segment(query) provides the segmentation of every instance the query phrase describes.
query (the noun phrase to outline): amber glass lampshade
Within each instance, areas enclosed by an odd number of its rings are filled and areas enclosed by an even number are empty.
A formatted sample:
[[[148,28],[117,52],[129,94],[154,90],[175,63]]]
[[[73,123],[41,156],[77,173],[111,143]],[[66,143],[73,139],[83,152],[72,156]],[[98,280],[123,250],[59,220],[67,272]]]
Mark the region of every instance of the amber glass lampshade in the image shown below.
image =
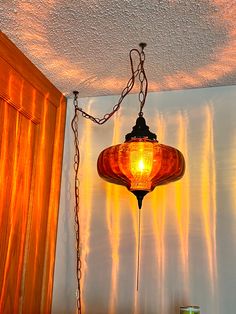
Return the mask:
[[[102,151],[99,156],[97,164],[98,174],[104,179],[109,182],[125,186],[137,197],[139,208],[141,208],[143,197],[157,186],[178,180],[183,176],[185,167],[184,158],[180,151],[172,147],[161,144],[156,140],[156,135],[150,132],[143,117],[139,117],[137,120],[132,132],[126,135],[126,139],[125,143],[109,147]]]

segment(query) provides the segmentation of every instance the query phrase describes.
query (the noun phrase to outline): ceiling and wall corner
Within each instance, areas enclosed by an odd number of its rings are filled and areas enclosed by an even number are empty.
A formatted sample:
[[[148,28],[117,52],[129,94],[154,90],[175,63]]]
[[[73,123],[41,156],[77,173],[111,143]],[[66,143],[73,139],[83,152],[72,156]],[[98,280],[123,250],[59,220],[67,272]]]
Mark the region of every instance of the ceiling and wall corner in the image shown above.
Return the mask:
[[[138,47],[139,42],[145,41],[148,45],[146,49],[146,69],[150,84],[149,91],[158,91],[226,85],[232,85],[236,83],[236,9],[235,0],[178,0],[157,1],[149,0],[144,1],[136,0],[112,1],[102,0],[59,1],[51,0],[18,0],[8,1],[2,0],[0,6],[0,28],[53,83],[59,90],[68,95],[75,89],[80,90],[80,96],[91,96],[119,94],[125,85],[130,75],[128,53],[131,48]]]

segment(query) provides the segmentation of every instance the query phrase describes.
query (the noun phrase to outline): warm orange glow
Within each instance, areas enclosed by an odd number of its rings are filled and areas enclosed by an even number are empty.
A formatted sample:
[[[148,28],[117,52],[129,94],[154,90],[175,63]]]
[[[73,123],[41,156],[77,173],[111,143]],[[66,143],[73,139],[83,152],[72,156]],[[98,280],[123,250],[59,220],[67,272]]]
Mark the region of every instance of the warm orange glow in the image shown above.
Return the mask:
[[[0,59],[1,68],[0,101],[0,218],[1,241],[0,252],[0,284],[1,288],[0,297],[0,313],[41,312],[46,313],[50,312],[52,296],[53,272],[54,268],[57,225],[58,202],[60,195],[61,161],[64,136],[65,108],[65,101],[60,105],[61,94],[22,54],[1,32],[0,37],[1,46]],[[36,290],[38,298],[34,297]]]
[[[165,184],[179,179],[183,176],[184,170],[184,159],[181,153],[175,148],[161,144],[156,141],[151,141],[144,138],[137,138],[123,144],[110,147],[101,152],[99,156],[97,166],[99,175],[104,179],[109,182],[126,186],[130,191],[139,190],[151,191],[158,185]]]
[[[155,251],[154,249],[156,264],[155,262],[156,268],[157,280],[158,287],[156,293],[156,297],[159,301],[160,306],[157,312],[161,314],[166,314],[166,295],[165,291],[166,287],[166,273],[165,275],[166,267],[166,245],[165,241],[166,225],[166,192],[167,186],[160,186],[156,192],[152,194],[151,199],[151,218],[154,237],[155,245]],[[160,141],[165,142],[166,128],[166,123],[162,115],[158,115],[157,122],[157,132]]]
[[[138,313],[139,299],[139,295],[136,289],[137,285],[137,279],[136,277],[138,269],[137,267],[138,249],[138,213],[136,209],[136,201],[133,197],[129,197],[129,207],[131,208],[132,222],[132,228],[134,235],[134,242],[135,253],[133,256],[133,267],[135,276],[132,277],[133,283],[133,313]],[[141,236],[140,247],[140,258],[142,264],[142,238]],[[142,277],[142,273],[140,271],[140,277],[139,284],[141,284]]]
[[[160,141],[178,147],[186,158],[186,171],[182,180],[176,183],[159,187],[146,198],[142,211],[139,292],[136,291],[136,281],[138,230],[137,205],[134,196],[121,186],[105,183],[99,178],[90,183],[90,190],[97,186],[96,192],[90,196],[97,212],[90,208],[84,208],[83,212],[93,217],[89,223],[91,234],[96,231],[97,222],[102,234],[88,241],[90,250],[86,260],[87,266],[83,296],[87,311],[93,313],[96,305],[92,306],[89,299],[92,290],[96,295],[98,287],[105,290],[100,294],[104,304],[99,304],[100,311],[106,313],[122,312],[121,299],[126,306],[127,313],[157,312],[161,314],[174,313],[179,305],[190,303],[192,298],[200,294],[206,296],[206,301],[213,310],[217,307],[217,298],[222,291],[221,278],[224,265],[224,258],[234,258],[227,249],[227,257],[221,254],[225,244],[219,238],[226,229],[225,222],[230,218],[234,219],[233,194],[234,181],[231,169],[235,163],[235,150],[232,149],[234,136],[233,131],[226,140],[224,135],[233,130],[233,122],[225,132],[223,127],[228,126],[228,121],[222,122],[222,128],[218,124],[221,120],[220,114],[224,111],[224,118],[229,116],[225,109],[210,103],[200,103],[198,107],[194,104],[181,108],[175,107],[166,114],[161,111],[151,117],[152,130],[157,134]],[[91,167],[95,168],[95,159],[101,146],[112,140],[113,145],[121,140],[121,136],[129,127],[132,116],[121,118],[121,123],[116,119],[113,129],[113,119],[106,129],[107,136],[101,139],[100,147],[96,142],[100,135],[94,134],[89,139],[94,158]],[[141,175],[145,168],[141,142],[137,142],[141,157],[136,159],[136,171]],[[214,91],[207,99],[216,99],[222,91]],[[234,229],[233,224],[228,227],[233,240],[228,242],[233,246]],[[195,97],[204,94],[205,90],[189,92]],[[81,157],[85,152],[84,141],[81,145]],[[103,266],[97,275],[97,262]],[[222,93],[222,102],[228,90]],[[230,114],[235,111],[232,103]],[[227,209],[224,203],[224,198],[227,198]],[[217,217],[227,219],[218,221]],[[229,146],[230,153],[224,148]],[[85,188],[81,185],[80,192]],[[222,193],[221,187],[226,188]],[[205,94],[210,95],[208,89]],[[84,123],[81,128],[84,132]]]
[[[182,276],[184,297],[187,299],[189,294],[189,222],[189,193],[190,189],[189,184],[189,174],[188,167],[183,179],[175,184],[175,201],[177,220],[177,225],[179,236],[181,254],[180,255],[181,259],[182,271]],[[186,157],[188,156],[187,143],[187,138],[188,122],[187,118],[183,113],[179,112],[177,118],[178,129],[177,133],[178,139],[178,145],[181,149]],[[185,164],[188,164],[187,160]]]
[[[106,213],[109,230],[109,237],[111,249],[112,262],[111,269],[111,286],[109,300],[109,313],[115,313],[118,299],[118,282],[120,263],[119,253],[120,239],[120,187],[112,185],[107,183],[106,186],[107,196],[106,209]],[[117,143],[120,139],[120,113],[118,113],[114,119],[113,135],[112,144]]]
[[[118,300],[118,295],[119,291],[118,286],[119,281],[120,259],[119,253],[120,243],[120,235],[121,231],[120,220],[120,187],[116,186],[112,186],[111,190],[112,194],[112,207],[113,211],[111,216],[112,220],[111,222],[112,228],[110,235],[111,251],[112,262],[111,271],[111,286],[109,300],[109,312],[111,313],[115,313],[115,310],[117,306]]]
[[[159,300],[160,308],[158,309],[158,313],[163,314],[166,312],[166,306],[165,302],[167,301],[167,297],[165,292],[166,286],[166,269],[168,265],[166,259],[166,244],[165,240],[166,230],[166,192],[167,186],[161,186],[158,190],[153,193],[151,199],[151,218],[153,230],[154,239],[155,243],[155,249],[153,258],[155,258],[156,272],[154,273],[157,277],[153,279],[157,282],[156,298]]]
[[[92,126],[89,120],[84,120],[84,129],[83,136],[81,140],[81,145],[83,145],[83,149],[85,158],[81,159],[80,169],[86,169],[86,175],[81,174],[81,182],[80,182],[83,187],[80,192],[81,199],[81,203],[84,209],[85,210],[80,212],[81,222],[81,229],[83,230],[81,233],[81,241],[83,248],[81,252],[81,259],[83,267],[83,275],[81,278],[81,287],[82,291],[85,291],[84,286],[85,288],[85,281],[87,274],[88,269],[87,264],[87,257],[90,251],[90,228],[92,212],[92,195],[91,186],[92,170],[91,151],[92,151],[90,143],[91,143],[91,136]],[[86,308],[83,296],[82,297],[82,306],[85,312]],[[90,111],[90,103],[87,108],[88,114]]]
[[[34,141],[34,124],[7,103],[0,100],[1,112],[3,119],[2,139],[0,153],[0,177],[5,179],[0,182],[1,188],[0,200],[1,216],[0,225],[5,244],[1,250],[2,259],[0,265],[1,273],[0,277],[2,278],[1,284],[0,303],[0,312],[5,311],[11,307],[16,311],[19,307],[19,295],[22,282],[22,277],[25,249],[27,223],[29,198],[31,179],[32,164]],[[12,294],[12,302],[10,307],[6,301],[10,290]],[[13,90],[12,89],[11,78],[9,81],[9,91]],[[12,285],[14,277],[14,290]]]
[[[150,190],[151,188],[151,183],[149,177],[151,173],[153,164],[153,145],[149,142],[137,142],[139,143],[134,142],[136,143],[131,143],[130,148],[130,170],[133,178],[131,182],[131,186],[130,189],[133,190]]]
[[[202,166],[201,172],[202,174],[201,179],[202,189],[201,193],[202,207],[202,214],[204,230],[204,233],[206,244],[208,260],[208,270],[210,278],[212,293],[216,292],[217,284],[216,286],[217,274],[216,251],[216,184],[215,186],[216,178],[215,162],[214,149],[213,126],[213,110],[210,105],[205,108],[205,117],[206,117],[203,147]]]
[[[19,16],[19,21],[24,19],[25,23],[20,25],[19,30],[19,36],[24,44],[24,48],[32,59],[37,60],[40,58],[40,63],[45,72],[53,71],[53,73],[58,74],[58,79],[63,78],[67,78],[74,83],[78,84],[78,72],[80,79],[80,83],[86,82],[95,91],[107,89],[108,90],[112,89],[114,94],[120,92],[128,81],[125,79],[118,79],[111,76],[103,77],[103,84],[98,78],[96,74],[89,71],[84,67],[73,64],[73,62],[64,56],[60,56],[46,35],[48,25],[42,22],[50,18],[49,14],[59,7],[58,1],[51,0],[45,1],[46,5],[42,7],[39,15],[36,5],[34,4],[21,1],[17,1],[15,5]],[[160,82],[149,81],[149,91],[155,91],[196,87],[203,85],[207,81],[210,83],[234,71],[236,67],[236,61],[235,52],[236,48],[235,23],[235,8],[233,5],[226,11],[225,1],[221,0],[213,0],[211,4],[215,7],[214,18],[215,25],[219,27],[227,23],[227,42],[217,47],[214,52],[214,57],[209,58],[209,63],[190,72],[181,71],[172,73],[161,78]],[[32,15],[37,17],[32,25]],[[138,92],[137,88],[134,88],[133,92]],[[206,24],[209,22],[206,17]],[[32,27],[29,29],[28,25]]]

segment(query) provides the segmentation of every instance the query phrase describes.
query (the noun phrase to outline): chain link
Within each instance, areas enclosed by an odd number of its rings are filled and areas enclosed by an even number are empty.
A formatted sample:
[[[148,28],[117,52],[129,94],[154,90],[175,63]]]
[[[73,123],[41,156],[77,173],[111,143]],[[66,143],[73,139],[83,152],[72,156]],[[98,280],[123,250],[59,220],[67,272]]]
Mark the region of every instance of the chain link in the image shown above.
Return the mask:
[[[80,236],[79,206],[79,180],[78,176],[80,159],[79,145],[78,128],[79,113],[81,113],[83,117],[89,119],[95,123],[101,125],[110,119],[116,111],[118,111],[123,100],[126,96],[133,89],[136,77],[138,77],[140,82],[140,86],[139,97],[140,107],[139,116],[143,115],[142,111],[145,103],[147,93],[148,83],[144,68],[145,55],[143,50],[145,46],[140,44],[141,48],[141,52],[136,49],[132,49],[129,54],[132,75],[128,82],[126,86],[123,90],[119,99],[116,105],[115,105],[110,113],[106,113],[102,118],[97,118],[87,113],[81,108],[79,108],[78,103],[78,92],[74,90],[74,116],[72,120],[71,125],[74,135],[74,144],[75,148],[74,163],[75,179],[74,183],[75,203],[74,211],[75,217],[76,248],[76,265],[77,287],[76,299],[77,307],[78,314],[82,314],[81,295],[81,287],[80,283],[82,274],[81,267],[81,259]],[[135,71],[132,54],[137,53],[139,57],[139,63]]]
[[[142,51],[138,54],[140,54],[140,67],[139,76],[140,86],[139,97],[140,107],[139,116],[143,116],[143,109],[146,99],[148,87],[148,82],[144,68],[145,55],[143,49],[145,48],[143,47],[142,46]]]
[[[140,86],[139,97],[140,107],[139,116],[140,116],[144,115],[142,111],[145,103],[147,92],[148,87],[148,83],[146,75],[144,68],[145,55],[143,50],[144,48],[143,46],[141,52],[140,51],[136,49],[132,49],[129,54],[131,69],[132,75],[128,82],[127,83],[126,87],[122,90],[121,95],[116,105],[115,105],[110,113],[106,113],[102,118],[97,118],[89,114],[82,109],[83,108],[78,107],[78,91],[75,97],[76,107],[76,111],[79,111],[82,115],[85,118],[89,119],[95,123],[101,125],[108,121],[113,115],[114,113],[120,109],[120,106],[122,102],[126,96],[133,89],[136,77],[138,76],[140,82]],[[135,52],[138,54],[139,58],[139,63],[135,71],[134,69],[133,58],[132,54]]]
[[[71,123],[71,125],[74,135],[74,143],[75,149],[74,162],[74,166],[75,178],[74,183],[75,205],[74,210],[75,218],[75,222],[76,244],[76,268],[77,286],[76,299],[78,314],[82,314],[81,301],[81,288],[80,284],[81,276],[81,261],[80,238],[80,232],[79,209],[79,177],[78,177],[80,158],[79,146],[78,129],[78,123],[79,117],[78,104],[76,100],[74,100],[74,107],[75,111],[73,119]],[[77,95],[75,92],[75,96]]]

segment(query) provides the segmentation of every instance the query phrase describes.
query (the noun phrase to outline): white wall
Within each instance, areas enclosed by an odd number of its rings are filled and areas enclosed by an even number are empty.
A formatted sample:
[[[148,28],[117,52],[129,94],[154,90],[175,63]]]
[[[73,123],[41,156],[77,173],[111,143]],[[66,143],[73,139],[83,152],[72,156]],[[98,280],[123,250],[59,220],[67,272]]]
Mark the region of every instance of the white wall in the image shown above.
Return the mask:
[[[105,125],[99,126],[81,117],[80,122],[80,148],[81,154],[80,177],[80,207],[82,250],[82,263],[83,313],[90,314],[130,314],[173,314],[178,313],[179,306],[187,304],[199,305],[203,314],[218,314],[235,313],[236,303],[236,197],[235,193],[236,183],[236,86],[157,93],[149,93],[144,110],[145,117],[151,131],[156,132],[160,142],[176,147],[182,151],[185,156],[187,167],[185,175],[181,181],[157,188],[144,199],[142,213],[142,227],[140,287],[136,292],[137,222],[137,205],[134,197],[126,188],[113,185],[101,180],[96,171],[96,160],[100,151],[114,143],[123,142],[125,135],[135,123],[138,109],[137,95],[130,95],[122,105],[121,111]],[[53,299],[53,313],[75,313],[75,292],[76,288],[75,265],[75,250],[73,212],[73,136],[69,126],[74,111],[71,99],[68,104],[67,126],[66,130],[62,186]],[[80,105],[98,117],[111,110],[119,96],[80,99]]]

